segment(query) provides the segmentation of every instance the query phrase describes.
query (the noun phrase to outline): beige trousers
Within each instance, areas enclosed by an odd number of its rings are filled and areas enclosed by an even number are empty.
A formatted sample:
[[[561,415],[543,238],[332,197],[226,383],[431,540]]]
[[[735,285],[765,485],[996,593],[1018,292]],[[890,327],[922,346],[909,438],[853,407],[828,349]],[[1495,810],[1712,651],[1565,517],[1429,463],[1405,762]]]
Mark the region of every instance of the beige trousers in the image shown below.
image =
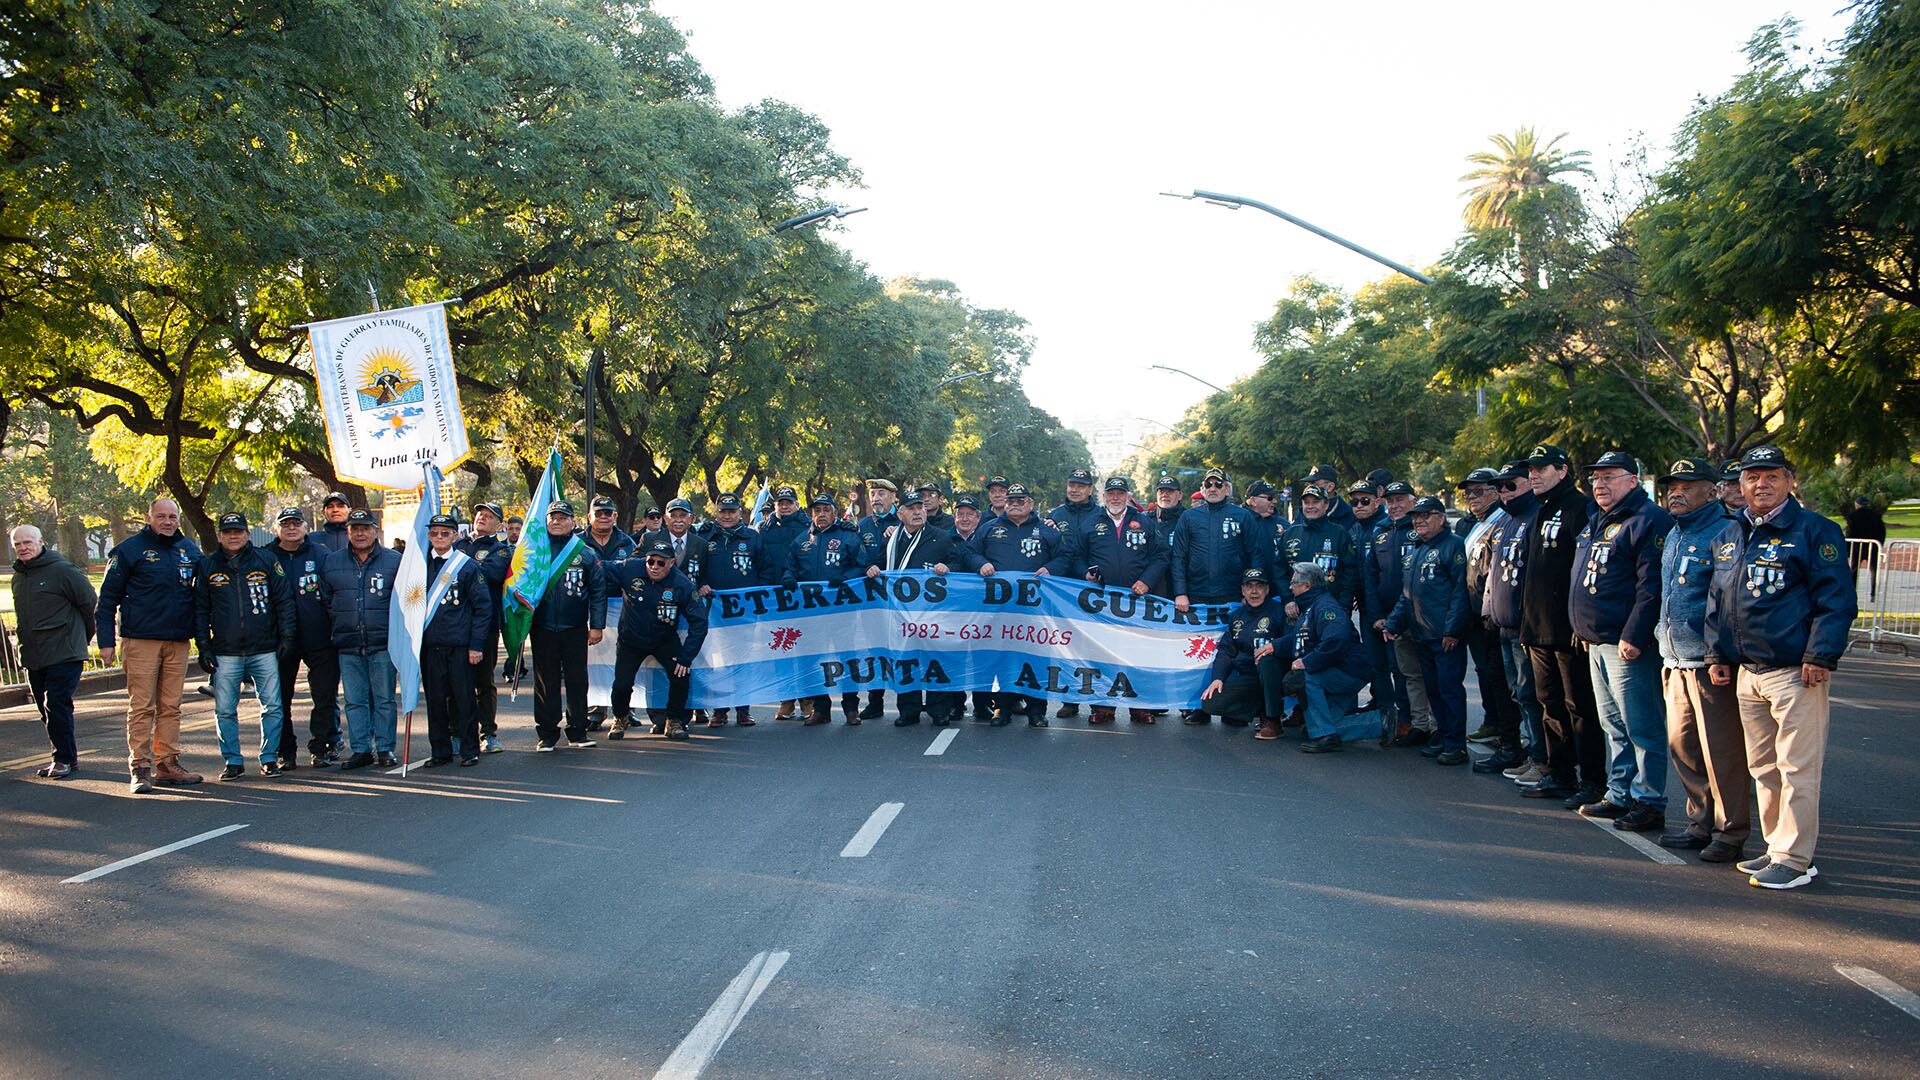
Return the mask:
[[[1420,660],[1420,648],[1410,635],[1404,635],[1388,645],[1395,650],[1396,661],[1401,673],[1408,697],[1410,716],[1401,719],[1415,729],[1432,733],[1436,730]]]
[[[126,677],[128,697],[127,730],[130,768],[152,768],[156,761],[174,760],[179,753],[183,683],[189,648],[189,642],[127,638],[119,643],[121,665]]]
[[[1762,672],[1740,669],[1736,676],[1737,700],[1745,735],[1749,768],[1756,785],[1760,826],[1769,858],[1798,871],[1812,866],[1819,825],[1819,795],[1830,716],[1829,681],[1811,688],[1801,685],[1799,666]]]

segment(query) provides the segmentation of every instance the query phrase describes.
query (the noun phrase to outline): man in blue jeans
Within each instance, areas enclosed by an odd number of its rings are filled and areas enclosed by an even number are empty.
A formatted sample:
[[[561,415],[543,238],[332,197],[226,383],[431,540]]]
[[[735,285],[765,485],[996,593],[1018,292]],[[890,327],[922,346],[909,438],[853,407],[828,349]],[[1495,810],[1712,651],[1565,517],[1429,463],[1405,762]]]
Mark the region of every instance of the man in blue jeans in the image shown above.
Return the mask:
[[[1401,594],[1383,624],[1387,640],[1410,646],[1423,680],[1435,727],[1432,739],[1420,752],[1443,766],[1467,764],[1464,680],[1467,656],[1465,637],[1470,610],[1466,580],[1466,554],[1464,541],[1447,528],[1445,506],[1432,495],[1417,499],[1408,515],[1417,545],[1403,557]]]
[[[1604,796],[1578,808],[1582,816],[1613,819],[1616,830],[1639,832],[1663,830],[1668,756],[1662,662],[1654,641],[1660,611],[1662,547],[1674,521],[1640,486],[1638,465],[1631,454],[1616,450],[1604,453],[1586,468],[1598,513],[1588,520],[1576,540],[1568,612],[1575,638],[1587,655],[1598,716],[1608,743],[1608,786]]]
[[[245,774],[244,758],[239,741],[237,710],[243,676],[251,676],[259,703],[261,728],[260,759],[262,776],[278,777],[284,774],[279,759],[284,720],[279,681],[280,657],[296,648],[296,617],[294,602],[283,567],[276,557],[250,544],[249,525],[243,514],[228,512],[218,519],[219,549],[202,557],[196,570],[194,624],[200,665],[213,679],[217,736],[225,767],[218,779],[229,782]]]
[[[351,755],[340,767],[344,771],[375,765],[391,767],[399,764],[393,753],[396,741],[395,671],[387,653],[389,612],[392,590],[401,560],[399,552],[378,544],[374,518],[369,511],[356,507],[347,517],[348,546],[331,554],[322,565],[321,594],[328,607],[334,644],[339,657]]]
[[[1338,752],[1344,746],[1343,727],[1359,736],[1378,730],[1374,718],[1352,714],[1359,690],[1369,682],[1374,670],[1367,647],[1362,644],[1352,622],[1345,599],[1332,596],[1326,588],[1326,567],[1303,559],[1293,564],[1289,585],[1295,612],[1291,642],[1291,669],[1302,676],[1306,738],[1300,749],[1306,753]]]

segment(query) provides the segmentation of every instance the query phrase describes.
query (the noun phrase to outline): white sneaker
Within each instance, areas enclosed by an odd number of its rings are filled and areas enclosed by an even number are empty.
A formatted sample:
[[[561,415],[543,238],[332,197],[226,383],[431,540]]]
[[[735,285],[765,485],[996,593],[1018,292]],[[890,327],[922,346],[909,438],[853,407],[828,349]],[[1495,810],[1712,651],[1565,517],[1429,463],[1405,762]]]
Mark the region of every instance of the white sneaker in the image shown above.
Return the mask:
[[[1811,882],[1818,874],[1817,868],[1811,865],[1804,870],[1796,870],[1783,863],[1772,862],[1749,877],[1749,884],[1758,887],[1775,890],[1785,890],[1803,886]]]
[[[593,748],[597,745],[596,741],[590,738],[584,738],[578,741],[571,739],[567,739],[567,744],[570,748],[579,749]]]
[[[545,753],[554,752],[556,744],[543,742],[539,742],[536,746],[536,752]]]

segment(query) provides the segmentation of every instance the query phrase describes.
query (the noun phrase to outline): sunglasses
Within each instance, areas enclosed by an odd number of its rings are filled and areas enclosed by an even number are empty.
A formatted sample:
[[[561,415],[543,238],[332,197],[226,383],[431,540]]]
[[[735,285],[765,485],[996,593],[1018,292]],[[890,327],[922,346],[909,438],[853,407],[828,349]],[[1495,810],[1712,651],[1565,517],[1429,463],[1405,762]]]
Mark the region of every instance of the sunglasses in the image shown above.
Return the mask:
[[[1499,491],[1504,492],[1510,492],[1518,490],[1520,484],[1516,481],[1503,481],[1496,485]]]
[[[1371,506],[1375,501],[1372,497],[1366,496],[1356,496],[1351,500],[1354,506],[1362,507]]]
[[[646,565],[651,566],[661,566],[670,565],[674,560],[658,556],[648,556],[645,560]]]
[[[1223,488],[1227,485],[1223,481],[1213,480],[1203,481],[1202,488]]]

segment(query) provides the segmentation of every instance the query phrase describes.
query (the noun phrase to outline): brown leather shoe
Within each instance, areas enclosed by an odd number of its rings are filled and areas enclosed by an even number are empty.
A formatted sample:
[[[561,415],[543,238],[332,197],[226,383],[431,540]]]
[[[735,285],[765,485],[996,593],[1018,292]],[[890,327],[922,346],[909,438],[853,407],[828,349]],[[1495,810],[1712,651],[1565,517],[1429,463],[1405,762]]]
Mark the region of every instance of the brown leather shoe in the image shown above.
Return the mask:
[[[1109,724],[1116,722],[1117,710],[1112,707],[1094,706],[1091,710],[1089,724]]]
[[[1151,710],[1129,709],[1129,723],[1152,724],[1157,721],[1157,714]]]
[[[1277,740],[1280,736],[1280,723],[1272,718],[1263,718],[1260,722],[1259,727],[1254,736],[1256,740],[1266,741]]]
[[[204,779],[200,774],[189,772],[179,765],[176,757],[158,761],[153,772],[154,781],[163,786],[189,786],[201,783]]]

